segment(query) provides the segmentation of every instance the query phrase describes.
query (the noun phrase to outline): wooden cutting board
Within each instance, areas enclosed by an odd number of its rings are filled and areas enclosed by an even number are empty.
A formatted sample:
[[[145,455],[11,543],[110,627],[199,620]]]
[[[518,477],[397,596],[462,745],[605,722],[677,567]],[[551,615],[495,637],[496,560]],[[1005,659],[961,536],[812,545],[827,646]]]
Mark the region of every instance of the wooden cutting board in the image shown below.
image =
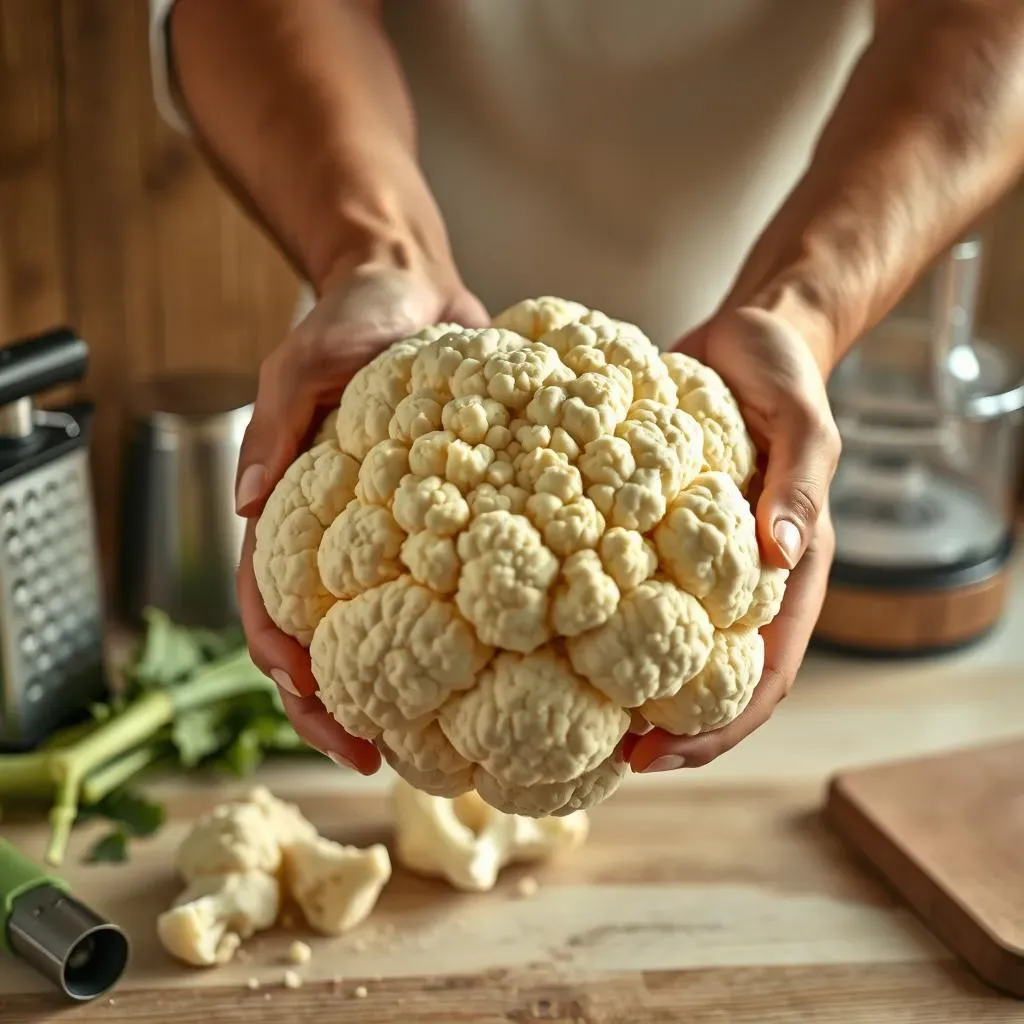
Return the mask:
[[[137,846],[128,865],[84,866],[79,855],[97,831],[91,824],[77,834],[64,874],[78,896],[127,930],[134,944],[131,966],[111,998],[69,1010],[24,965],[0,956],[0,1023],[37,1024],[56,1020],[180,1024],[328,1021],[332,1024],[396,1024],[410,1020],[432,1024],[525,1024],[534,1020],[584,1024],[637,1024],[685,1020],[690,1024],[903,1024],[1017,1021],[1018,1006],[979,986],[894,898],[867,876],[820,820],[821,783],[769,783],[762,760],[759,780],[693,772],[635,779],[594,812],[589,843],[579,851],[542,867],[509,869],[492,893],[468,895],[397,869],[371,918],[344,938],[326,939],[282,930],[250,942],[248,960],[205,971],[181,967],[164,956],[154,934],[154,919],[176,894],[172,853],[192,818],[233,791],[168,782],[168,824],[158,836]],[[360,844],[391,838],[387,800],[381,786],[339,790],[335,768],[271,768],[259,778],[283,798],[296,800],[326,836]],[[299,990],[283,987],[284,953],[296,935],[311,943],[314,953]],[[3,820],[0,831],[28,854],[40,856],[45,836],[40,825]],[[540,885],[535,896],[520,897],[516,882],[532,874]]]
[[[932,932],[991,985],[1018,998],[1024,998],[1024,740],[883,765],[837,775],[829,789],[827,816],[846,841],[873,865],[927,925]]]

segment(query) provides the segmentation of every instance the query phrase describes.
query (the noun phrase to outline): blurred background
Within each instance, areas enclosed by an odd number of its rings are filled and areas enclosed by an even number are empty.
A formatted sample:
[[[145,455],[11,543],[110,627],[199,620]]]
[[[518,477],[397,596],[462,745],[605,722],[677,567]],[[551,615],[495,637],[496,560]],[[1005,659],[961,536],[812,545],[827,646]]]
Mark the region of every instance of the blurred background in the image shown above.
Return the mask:
[[[110,574],[119,504],[119,466],[126,409],[139,382],[163,370],[255,371],[262,356],[284,337],[298,292],[296,276],[208,173],[189,141],[177,136],[159,120],[152,101],[147,38],[147,4],[130,0],[0,0],[0,336],[5,342],[67,322],[90,344],[90,366],[83,390],[96,404],[92,451],[97,509],[105,567]],[[46,404],[66,399],[56,391]]]

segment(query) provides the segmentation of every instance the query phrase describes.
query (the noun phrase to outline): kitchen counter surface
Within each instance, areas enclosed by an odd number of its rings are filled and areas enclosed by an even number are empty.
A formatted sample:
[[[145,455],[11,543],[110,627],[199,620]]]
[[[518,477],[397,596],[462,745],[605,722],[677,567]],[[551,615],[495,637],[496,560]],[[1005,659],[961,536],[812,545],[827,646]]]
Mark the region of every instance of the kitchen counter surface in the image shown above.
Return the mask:
[[[957,963],[829,833],[819,818],[826,783],[839,769],[1024,736],[1024,565],[1018,564],[1011,608],[1000,631],[971,651],[923,662],[863,662],[816,654],[809,655],[794,693],[767,726],[732,753],[704,769],[630,779],[613,799],[592,813],[592,837],[583,851],[538,869],[510,869],[492,894],[467,896],[398,870],[368,923],[339,940],[311,940],[315,953],[302,989],[281,987],[283,934],[253,943],[251,962],[200,973],[176,967],[162,956],[152,935],[152,918],[175,894],[169,866],[174,844],[193,814],[226,796],[230,788],[167,779],[154,787],[169,804],[170,824],[158,838],[138,847],[130,867],[84,867],[70,860],[67,874],[80,894],[128,927],[136,946],[134,964],[114,998],[71,1011],[71,1020],[171,1022],[328,1020],[333,1022],[524,1022],[533,1020],[619,1024],[624,1022],[878,1024],[972,1024],[1024,1021],[1024,1005],[990,992]],[[258,780],[298,803],[334,838],[363,843],[387,836],[386,776],[363,780],[325,766],[293,765],[265,769]],[[56,1019],[55,1004],[21,966],[0,961],[0,1023],[15,1024]],[[3,833],[33,854],[41,848],[39,830],[7,824]],[[515,881],[531,873],[541,885],[535,897],[516,898]],[[249,992],[249,976],[259,976],[268,987]],[[77,850],[91,837],[87,827],[76,840]]]

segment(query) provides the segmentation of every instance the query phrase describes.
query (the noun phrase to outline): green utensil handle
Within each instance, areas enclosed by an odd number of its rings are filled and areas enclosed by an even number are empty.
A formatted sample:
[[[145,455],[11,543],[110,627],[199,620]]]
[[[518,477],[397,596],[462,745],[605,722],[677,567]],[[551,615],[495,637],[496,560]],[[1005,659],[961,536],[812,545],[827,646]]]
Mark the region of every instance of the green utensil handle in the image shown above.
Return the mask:
[[[8,922],[17,899],[29,891],[41,885],[53,886],[70,895],[68,885],[62,880],[50,875],[36,864],[22,854],[8,841],[0,839],[0,946],[10,951],[8,932]]]

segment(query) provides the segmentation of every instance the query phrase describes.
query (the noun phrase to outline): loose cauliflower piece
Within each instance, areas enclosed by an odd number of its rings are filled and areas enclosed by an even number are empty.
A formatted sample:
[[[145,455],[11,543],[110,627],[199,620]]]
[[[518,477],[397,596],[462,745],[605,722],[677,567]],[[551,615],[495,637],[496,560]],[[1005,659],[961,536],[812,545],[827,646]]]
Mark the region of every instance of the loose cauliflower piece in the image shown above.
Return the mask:
[[[579,810],[561,817],[533,818],[502,813],[473,791],[452,799],[429,795],[399,779],[391,793],[395,825],[395,848],[397,860],[408,870],[428,877],[440,877],[460,891],[488,891],[493,889],[503,868],[514,863],[543,861],[577,848],[585,842],[589,831],[589,821],[585,811]]]
[[[220,965],[231,961],[242,943],[256,932],[271,927],[276,921],[280,906],[280,893],[278,879],[259,870],[249,872],[205,876],[195,879],[178,897],[171,908],[157,918],[157,936],[167,952],[183,962],[196,967]]]
[[[272,819],[264,807],[252,802],[239,801],[220,805],[198,819],[177,850],[177,869],[187,883],[203,877],[256,872],[274,875],[281,865],[281,846]]]
[[[285,884],[310,927],[321,934],[332,936],[340,935],[364,921],[374,908],[382,890],[391,877],[391,863],[386,847],[377,843],[365,849],[344,845],[319,836],[297,842],[284,851]]]
[[[742,665],[736,664],[730,684],[715,666],[728,632],[731,655],[756,667],[757,645],[735,646],[733,637],[767,626],[780,607],[787,576],[761,564],[748,493],[756,452],[738,406],[721,376],[688,355],[660,352],[639,328],[569,300],[548,296],[513,305],[480,330],[440,324],[391,346],[360,371],[343,394],[334,419],[336,437],[298,458],[260,522],[255,563],[270,617],[308,646],[320,701],[347,731],[374,742],[398,776],[432,797],[451,799],[473,790],[495,808],[538,818],[594,805],[615,789],[625,773],[620,742],[631,716],[649,726],[642,709],[683,730],[717,728],[739,713]],[[672,717],[665,707],[701,707]],[[292,510],[300,526],[284,528]]]
[[[158,917],[157,932],[161,944],[174,958],[198,967],[227,963],[251,934],[272,927],[280,918],[286,895],[298,905],[310,927],[323,934],[336,935],[365,920],[392,874],[387,849],[379,844],[363,850],[324,839],[295,805],[280,800],[264,787],[254,787],[245,798],[218,805],[196,821],[177,848],[177,869],[188,885],[169,910]]]
[[[760,678],[764,662],[764,645],[760,634],[753,628],[716,631],[711,653],[703,669],[691,679],[672,697],[647,702],[638,709],[648,722],[675,735],[693,735],[719,727],[735,719],[746,707]]]

